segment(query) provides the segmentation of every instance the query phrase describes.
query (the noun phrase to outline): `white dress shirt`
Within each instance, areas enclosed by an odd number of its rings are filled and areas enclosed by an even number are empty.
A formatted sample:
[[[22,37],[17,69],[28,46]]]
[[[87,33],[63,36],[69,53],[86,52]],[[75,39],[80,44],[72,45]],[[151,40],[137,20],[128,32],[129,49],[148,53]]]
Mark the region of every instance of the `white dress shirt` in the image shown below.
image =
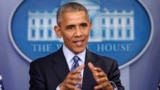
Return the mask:
[[[63,45],[62,49],[66,60],[70,71],[73,63],[73,60],[72,60],[74,56],[78,56],[80,59],[80,61],[78,61],[79,65],[80,65],[84,64],[85,60],[86,49],[82,52],[78,54],[76,54],[76,55],[72,52],[64,45]],[[83,74],[84,70],[83,69],[81,73],[81,74],[83,78]]]

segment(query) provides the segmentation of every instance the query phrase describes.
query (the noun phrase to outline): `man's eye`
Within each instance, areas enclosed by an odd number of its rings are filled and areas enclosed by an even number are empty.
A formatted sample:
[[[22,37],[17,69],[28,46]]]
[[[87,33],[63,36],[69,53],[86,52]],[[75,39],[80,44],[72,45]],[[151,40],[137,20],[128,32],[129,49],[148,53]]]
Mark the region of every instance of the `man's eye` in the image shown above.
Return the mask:
[[[86,23],[82,23],[81,26],[83,27],[87,27],[87,24]]]
[[[66,27],[68,28],[66,29],[71,29],[75,28],[71,25]]]

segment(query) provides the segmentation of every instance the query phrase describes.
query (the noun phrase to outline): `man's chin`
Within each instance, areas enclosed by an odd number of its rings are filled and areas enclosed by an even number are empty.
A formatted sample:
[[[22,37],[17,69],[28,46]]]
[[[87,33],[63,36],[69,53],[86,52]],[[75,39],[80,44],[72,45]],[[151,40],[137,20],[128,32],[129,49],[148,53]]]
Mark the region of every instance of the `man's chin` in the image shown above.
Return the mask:
[[[83,52],[85,49],[86,48],[80,48],[76,50],[75,51],[76,54]]]

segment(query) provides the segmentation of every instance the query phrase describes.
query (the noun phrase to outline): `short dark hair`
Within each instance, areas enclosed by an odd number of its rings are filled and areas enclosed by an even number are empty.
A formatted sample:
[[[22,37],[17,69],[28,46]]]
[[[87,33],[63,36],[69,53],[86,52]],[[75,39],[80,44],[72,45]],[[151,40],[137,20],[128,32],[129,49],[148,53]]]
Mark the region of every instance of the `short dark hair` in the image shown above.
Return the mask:
[[[57,20],[57,24],[60,25],[60,19],[61,15],[62,15],[67,12],[73,12],[80,11],[84,11],[88,19],[89,19],[89,15],[87,10],[82,4],[75,2],[70,2],[68,3],[67,3],[63,5],[58,9],[56,18]]]

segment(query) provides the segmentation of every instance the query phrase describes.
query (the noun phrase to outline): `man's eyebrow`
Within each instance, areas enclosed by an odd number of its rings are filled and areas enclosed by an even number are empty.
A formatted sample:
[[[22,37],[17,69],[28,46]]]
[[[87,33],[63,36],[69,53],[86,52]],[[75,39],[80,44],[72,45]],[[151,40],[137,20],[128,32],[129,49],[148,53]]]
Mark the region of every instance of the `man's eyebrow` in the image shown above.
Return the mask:
[[[66,28],[76,27],[74,26],[76,25],[70,24],[72,25],[67,25]]]
[[[88,25],[86,24],[88,23],[84,22],[79,25]]]

